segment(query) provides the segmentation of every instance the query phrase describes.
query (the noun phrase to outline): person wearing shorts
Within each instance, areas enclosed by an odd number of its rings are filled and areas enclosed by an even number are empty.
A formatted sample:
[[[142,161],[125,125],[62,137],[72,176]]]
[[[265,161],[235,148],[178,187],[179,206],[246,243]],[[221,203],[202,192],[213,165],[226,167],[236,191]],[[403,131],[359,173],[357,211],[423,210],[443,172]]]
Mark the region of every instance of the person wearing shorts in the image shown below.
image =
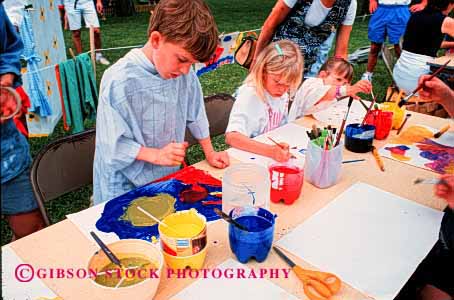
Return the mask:
[[[401,53],[400,42],[401,37],[404,35],[407,23],[410,17],[410,11],[416,11],[425,7],[425,0],[421,7],[421,5],[409,7],[411,0],[370,0],[369,10],[372,15],[368,27],[368,37],[371,42],[371,47],[368,59],[367,71],[362,75],[362,79],[372,81],[373,72],[378,60],[378,56],[381,50],[383,44],[387,37],[389,43],[394,45],[394,49],[397,57],[399,57]]]
[[[82,18],[87,28],[94,27],[94,40],[96,49],[101,49],[101,37],[100,26],[97,14],[97,12],[102,14],[103,8],[102,0],[96,0],[96,8],[93,0],[64,0],[64,5],[69,26],[72,33],[72,37],[75,48],[78,54],[82,52],[81,32]],[[104,65],[109,65],[110,63],[102,54],[101,52],[96,52],[96,61]]]

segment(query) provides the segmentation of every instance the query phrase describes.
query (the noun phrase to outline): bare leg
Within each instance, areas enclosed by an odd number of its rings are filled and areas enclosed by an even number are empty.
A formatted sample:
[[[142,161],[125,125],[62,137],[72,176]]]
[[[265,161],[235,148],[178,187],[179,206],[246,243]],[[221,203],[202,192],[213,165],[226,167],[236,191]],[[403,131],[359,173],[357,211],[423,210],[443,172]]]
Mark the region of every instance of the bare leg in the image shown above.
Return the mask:
[[[94,34],[95,48],[97,49],[101,49],[101,37],[100,28],[98,27],[99,28],[94,28]]]
[[[45,227],[40,211],[37,209],[30,212],[14,215],[10,215],[6,216],[10,227],[13,232],[13,240],[18,239],[37,231]]]
[[[382,44],[373,43],[372,41],[371,46],[371,48],[369,53],[368,60],[367,71],[371,73],[373,72],[376,65],[377,64],[378,56],[382,46]]]
[[[82,48],[81,35],[81,31],[80,29],[78,30],[73,30],[72,33],[72,37],[74,46],[77,53],[77,54],[82,53]]]
[[[402,51],[400,46],[399,44],[395,44],[394,47],[396,58],[399,58],[400,56]]]

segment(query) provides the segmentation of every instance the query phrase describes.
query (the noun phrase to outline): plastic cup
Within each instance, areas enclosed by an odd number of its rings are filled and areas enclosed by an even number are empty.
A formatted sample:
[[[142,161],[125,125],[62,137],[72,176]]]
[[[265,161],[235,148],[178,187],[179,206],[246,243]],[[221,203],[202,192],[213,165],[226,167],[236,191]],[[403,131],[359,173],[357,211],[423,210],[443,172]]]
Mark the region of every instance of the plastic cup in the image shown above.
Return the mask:
[[[240,263],[247,263],[252,257],[258,262],[263,262],[267,257],[273,243],[274,227],[276,215],[265,209],[257,207],[248,206],[235,208],[230,212],[229,216],[249,230],[246,231],[241,229],[232,224],[229,224],[229,237],[230,247]]]

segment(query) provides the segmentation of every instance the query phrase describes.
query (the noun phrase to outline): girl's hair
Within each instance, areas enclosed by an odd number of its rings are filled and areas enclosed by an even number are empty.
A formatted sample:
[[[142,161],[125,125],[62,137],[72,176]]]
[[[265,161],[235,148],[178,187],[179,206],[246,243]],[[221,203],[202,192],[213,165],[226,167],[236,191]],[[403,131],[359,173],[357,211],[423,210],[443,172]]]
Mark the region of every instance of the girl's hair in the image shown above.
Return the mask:
[[[431,9],[439,11],[443,11],[447,9],[449,5],[454,3],[454,0],[428,0],[428,3],[426,9],[430,8]]]
[[[286,82],[290,87],[290,94],[295,93],[301,82],[303,73],[304,59],[298,45],[291,41],[287,40],[281,40],[276,42],[271,43],[264,49],[260,52],[251,71],[247,77],[245,82],[256,87],[257,95],[263,100],[265,100],[265,89],[264,84],[266,74],[282,75],[281,80]]]
[[[343,58],[339,57],[330,57],[322,66],[319,72],[324,71],[328,73],[334,73],[342,76],[350,82],[352,81],[353,77],[353,67],[348,61]]]

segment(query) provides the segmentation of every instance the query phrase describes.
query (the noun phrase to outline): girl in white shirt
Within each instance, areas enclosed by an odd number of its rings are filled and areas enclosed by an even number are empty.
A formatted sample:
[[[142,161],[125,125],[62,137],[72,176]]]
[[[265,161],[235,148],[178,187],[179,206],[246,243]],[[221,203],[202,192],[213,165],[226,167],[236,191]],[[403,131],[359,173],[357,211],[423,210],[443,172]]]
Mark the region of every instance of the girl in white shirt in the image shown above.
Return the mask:
[[[304,63],[298,46],[290,41],[283,40],[269,44],[260,54],[245,81],[245,83],[239,88],[237,98],[232,109],[226,133],[226,143],[233,147],[272,158],[278,161],[287,161],[290,157],[288,145],[283,143],[279,146],[261,143],[250,139],[256,136],[272,130],[287,123],[289,100],[289,94],[294,94],[301,82]]]
[[[306,79],[296,93],[295,98],[289,113],[289,121],[326,109],[338,99],[350,96],[358,98],[357,94],[360,92],[368,94],[371,90],[372,86],[370,82],[366,80],[359,80],[355,85],[350,85],[353,77],[353,68],[351,64],[344,59],[339,57],[330,57],[321,68],[317,78],[310,78]]]

